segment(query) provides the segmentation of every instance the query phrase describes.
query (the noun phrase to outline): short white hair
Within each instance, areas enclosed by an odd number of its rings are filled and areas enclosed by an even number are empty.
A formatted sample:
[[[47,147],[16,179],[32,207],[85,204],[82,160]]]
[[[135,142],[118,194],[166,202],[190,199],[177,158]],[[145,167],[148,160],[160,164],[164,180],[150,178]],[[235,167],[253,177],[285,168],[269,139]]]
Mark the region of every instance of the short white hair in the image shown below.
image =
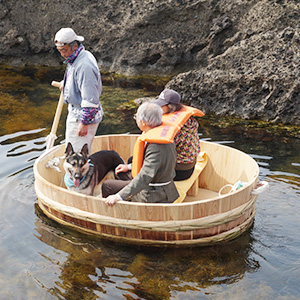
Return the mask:
[[[139,107],[136,115],[137,119],[146,123],[149,127],[153,128],[158,126],[161,125],[162,121],[162,116],[163,112],[162,108],[158,105],[152,102],[143,102]]]

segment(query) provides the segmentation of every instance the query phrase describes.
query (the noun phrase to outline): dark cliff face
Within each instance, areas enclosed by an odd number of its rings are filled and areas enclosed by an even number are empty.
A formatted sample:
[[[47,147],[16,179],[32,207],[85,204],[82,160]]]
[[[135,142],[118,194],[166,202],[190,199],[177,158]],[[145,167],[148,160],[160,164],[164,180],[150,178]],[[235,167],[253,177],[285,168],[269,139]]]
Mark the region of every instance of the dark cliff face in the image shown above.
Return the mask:
[[[300,8],[298,1],[278,0],[206,0],[177,0],[129,1],[122,0],[100,1],[89,0],[75,1],[0,0],[0,62],[16,64],[44,64],[54,66],[60,64],[62,60],[54,47],[53,40],[56,31],[63,27],[73,27],[78,34],[85,36],[84,46],[95,55],[102,70],[111,71],[128,75],[144,74],[167,75],[176,75],[167,86],[175,89],[182,94],[183,102],[199,107],[207,113],[226,114],[235,115],[244,118],[256,118],[300,125],[299,113],[300,109],[298,73],[300,65],[299,53],[300,31],[298,27]]]
[[[199,53],[207,46],[211,23],[214,14],[209,1],[166,0],[146,1],[124,1],[120,0],[100,1],[87,0],[83,1],[44,1],[30,0],[24,1],[11,0],[7,1],[0,1],[1,38],[0,57],[7,56],[16,63],[35,62],[39,63],[45,61],[49,64],[58,64],[61,60],[54,48],[53,39],[56,31],[63,27],[73,27],[78,34],[85,36],[84,45],[95,55],[102,69],[130,75],[135,74],[174,74],[180,71],[186,71],[193,67]]]

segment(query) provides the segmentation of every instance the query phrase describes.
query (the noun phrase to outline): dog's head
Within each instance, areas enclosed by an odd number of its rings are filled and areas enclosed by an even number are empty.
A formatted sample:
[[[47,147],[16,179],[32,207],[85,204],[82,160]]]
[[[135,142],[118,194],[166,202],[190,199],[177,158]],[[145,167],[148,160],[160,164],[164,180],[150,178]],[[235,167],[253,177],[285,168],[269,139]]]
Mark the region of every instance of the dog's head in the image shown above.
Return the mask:
[[[73,183],[75,187],[79,187],[81,179],[85,176],[88,171],[89,167],[88,160],[88,145],[86,144],[83,146],[80,152],[75,152],[71,143],[68,143],[68,144],[65,151],[65,155],[64,168],[66,173],[69,177],[69,178]]]

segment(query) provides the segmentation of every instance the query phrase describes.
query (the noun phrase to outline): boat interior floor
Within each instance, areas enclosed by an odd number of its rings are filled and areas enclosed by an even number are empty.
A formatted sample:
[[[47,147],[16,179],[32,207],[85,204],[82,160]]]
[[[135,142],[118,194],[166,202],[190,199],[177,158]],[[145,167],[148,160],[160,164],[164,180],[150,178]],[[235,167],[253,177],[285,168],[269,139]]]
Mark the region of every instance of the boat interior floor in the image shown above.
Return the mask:
[[[193,196],[187,195],[183,201],[181,202],[193,202],[201,200],[205,200],[212,199],[218,197],[218,192],[213,191],[211,190],[200,188],[199,188],[197,196]]]

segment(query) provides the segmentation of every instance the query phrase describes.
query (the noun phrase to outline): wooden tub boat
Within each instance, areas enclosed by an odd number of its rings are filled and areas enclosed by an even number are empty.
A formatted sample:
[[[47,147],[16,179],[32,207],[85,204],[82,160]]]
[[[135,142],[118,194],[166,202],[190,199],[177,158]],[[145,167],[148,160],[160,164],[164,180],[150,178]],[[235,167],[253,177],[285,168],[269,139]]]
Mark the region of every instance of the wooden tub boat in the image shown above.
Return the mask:
[[[64,155],[64,145],[56,146],[39,157],[34,164],[35,188],[38,199],[38,205],[48,217],[62,224],[83,232],[128,243],[132,243],[144,245],[176,245],[180,246],[207,245],[229,241],[240,235],[252,225],[255,214],[256,188],[259,172],[259,168],[256,162],[249,155],[230,147],[210,142],[201,141],[201,150],[206,153],[206,164],[201,173],[192,180],[191,187],[181,200],[170,204],[146,204],[123,201],[117,203],[112,207],[107,206],[102,197],[89,196],[67,190],[64,185],[63,180],[64,173],[61,162],[60,167],[61,173],[46,167],[48,161]],[[106,135],[96,137],[93,146],[93,152],[104,149],[115,150],[126,160],[132,155],[135,141],[138,135]],[[239,181],[243,182],[243,186],[234,191],[218,194],[224,185],[233,184]]]

